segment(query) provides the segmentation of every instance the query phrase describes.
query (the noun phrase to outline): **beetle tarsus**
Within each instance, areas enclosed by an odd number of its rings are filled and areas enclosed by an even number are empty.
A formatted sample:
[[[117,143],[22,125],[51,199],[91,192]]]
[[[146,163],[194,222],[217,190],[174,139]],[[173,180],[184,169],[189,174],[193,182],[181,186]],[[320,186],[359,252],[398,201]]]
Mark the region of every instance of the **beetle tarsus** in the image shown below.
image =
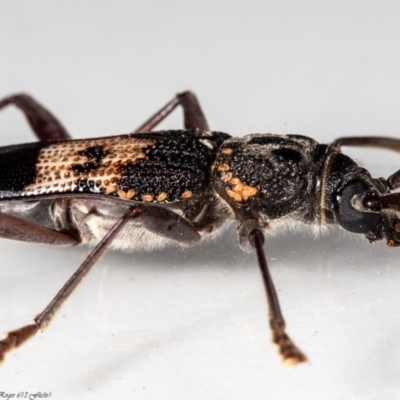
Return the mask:
[[[262,232],[258,229],[254,229],[249,235],[249,241],[254,247],[256,251],[258,262],[262,275],[267,296],[270,320],[270,325],[272,332],[272,342],[278,346],[279,351],[283,358],[283,362],[287,365],[294,365],[303,362],[307,360],[306,356],[297,348],[285,331],[285,324],[282,313],[280,308],[279,301],[269,270],[265,255],[263,250],[264,236]]]
[[[4,339],[0,341],[0,363],[4,361],[6,354],[12,350],[20,346],[37,333],[40,328],[40,326],[36,324],[32,324],[23,327],[19,329],[7,333]]]
[[[298,364],[307,361],[307,357],[302,353],[292,341],[288,335],[286,334],[284,330],[277,330],[273,331],[272,342],[277,345],[279,349],[279,353],[280,353],[283,359],[283,363],[290,366]]]

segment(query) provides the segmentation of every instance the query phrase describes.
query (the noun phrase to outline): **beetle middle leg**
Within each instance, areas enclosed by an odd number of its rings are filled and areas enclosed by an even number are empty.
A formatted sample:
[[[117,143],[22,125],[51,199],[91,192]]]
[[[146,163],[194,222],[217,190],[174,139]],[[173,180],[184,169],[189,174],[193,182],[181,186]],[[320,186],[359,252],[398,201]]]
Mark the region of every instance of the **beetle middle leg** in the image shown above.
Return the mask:
[[[72,138],[58,119],[48,110],[29,95],[22,93],[11,95],[0,100],[0,109],[1,109],[9,105],[14,105],[20,109],[24,114],[34,132],[40,141],[53,140],[67,140]]]
[[[287,334],[285,330],[286,326],[280,306],[278,297],[268,266],[263,247],[264,243],[264,235],[262,231],[258,226],[257,222],[252,220],[246,220],[241,225],[238,231],[240,244],[245,251],[254,249],[256,253],[258,263],[263,280],[269,309],[269,321],[272,332],[272,340],[277,346],[285,364],[292,365],[307,361],[306,356],[300,351]]]
[[[196,95],[192,91],[187,91],[176,95],[172,100],[165,105],[135,130],[134,133],[149,132],[154,128],[172,112],[178,105],[182,106],[184,113],[184,125],[185,129],[190,129],[209,130],[207,122]]]
[[[98,243],[85,259],[78,269],[71,277],[44,310],[34,318],[34,323],[8,333],[4,339],[0,341],[0,362],[4,360],[6,354],[11,350],[18,347],[36,334],[39,330],[43,330],[49,325],[56,313],[100,258],[122,230],[128,222],[134,219],[139,219],[145,228],[159,235],[177,242],[183,245],[190,246],[196,244],[201,238],[199,234],[191,224],[182,217],[170,210],[159,207],[136,205],[124,214]]]
[[[13,105],[19,108],[24,114],[34,132],[40,141],[53,140],[67,140],[72,139],[70,135],[57,118],[47,109],[28,94],[21,93],[8,96],[0,100],[0,109],[9,105]],[[209,130],[207,122],[198,100],[194,93],[189,91],[185,91],[176,95],[172,100],[165,105],[135,130],[134,133],[147,132],[151,131],[175,109],[178,105],[182,106],[184,113],[184,125],[185,129],[190,129]]]

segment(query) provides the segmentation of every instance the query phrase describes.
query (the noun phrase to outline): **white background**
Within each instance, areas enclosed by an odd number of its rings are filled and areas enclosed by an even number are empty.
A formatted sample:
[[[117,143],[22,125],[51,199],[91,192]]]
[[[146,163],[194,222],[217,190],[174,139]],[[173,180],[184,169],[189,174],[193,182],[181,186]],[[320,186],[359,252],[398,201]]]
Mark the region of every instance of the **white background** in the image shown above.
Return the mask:
[[[253,256],[242,253],[236,244],[233,226],[217,240],[186,250],[175,248],[149,253],[122,254],[109,252],[59,313],[49,329],[18,350],[10,353],[0,371],[0,393],[51,392],[54,399],[225,399],[395,399],[400,390],[400,250],[387,248],[383,243],[369,245],[363,237],[333,230],[317,240],[302,233],[284,233],[267,240],[266,250],[291,336],[309,357],[309,363],[295,368],[283,367],[270,339],[264,290]],[[198,94],[212,128],[238,135],[257,132],[300,133],[325,142],[344,135],[377,135],[400,137],[400,4],[396,1],[80,1],[0,1],[0,96],[19,91],[29,92],[55,112],[77,139],[129,132],[178,92],[190,88]],[[88,250],[84,248],[56,248],[4,240],[0,241],[0,331],[5,332],[30,322],[35,314],[41,311],[79,264]],[[8,109],[0,113],[0,145],[22,143],[34,139],[19,111]],[[387,176],[399,168],[400,156],[386,152],[351,150],[374,174]],[[162,127],[181,128],[181,115],[178,111]]]

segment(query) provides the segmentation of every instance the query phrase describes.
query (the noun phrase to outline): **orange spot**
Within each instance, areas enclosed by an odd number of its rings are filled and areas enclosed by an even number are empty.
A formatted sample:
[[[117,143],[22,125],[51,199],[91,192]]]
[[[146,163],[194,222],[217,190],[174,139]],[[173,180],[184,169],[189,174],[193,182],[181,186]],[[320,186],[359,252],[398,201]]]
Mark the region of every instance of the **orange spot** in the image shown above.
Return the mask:
[[[235,201],[240,202],[243,200],[242,196],[240,194],[233,191],[229,189],[226,189],[226,192],[228,195],[229,196],[235,200]]]
[[[187,199],[191,197],[192,197],[193,193],[191,192],[193,191],[187,190],[186,191],[182,193],[181,198],[183,199]]]
[[[231,180],[232,178],[232,174],[233,173],[229,172],[225,174],[224,174],[222,178],[221,177],[222,181],[227,182]]]
[[[117,193],[119,197],[125,200],[129,199],[128,198],[126,192],[120,189],[121,190],[117,190]]]
[[[116,188],[115,187],[110,185],[111,186],[107,186],[105,192],[106,195],[108,195],[115,192],[116,190]]]
[[[221,150],[222,154],[227,155],[229,155],[234,151],[230,148],[225,148]]]
[[[249,186],[245,186],[242,191],[242,195],[244,200],[247,201],[249,197],[251,197],[257,194],[258,190],[257,188]]]
[[[242,184],[244,183],[239,182],[241,183],[236,184],[233,189],[235,192],[239,192],[243,191],[244,187],[246,186]],[[234,183],[232,181],[232,179],[230,183]]]
[[[234,185],[236,185],[242,182],[241,181],[239,178],[234,178],[230,180],[230,183]]]
[[[168,196],[166,192],[161,192],[157,197],[157,201],[160,202],[166,199]]]
[[[132,189],[131,189],[126,192],[122,190],[118,190],[117,193],[121,199],[128,200],[130,199],[134,196],[136,192]]]
[[[227,194],[231,197],[236,201],[246,201],[251,197],[257,194],[258,190],[256,187],[249,186],[244,184],[238,177],[229,180],[230,185],[234,185],[232,189],[228,188],[226,190]]]
[[[131,189],[130,188],[126,194],[128,199],[130,199],[134,197],[136,193],[135,190]]]
[[[143,201],[148,202],[152,202],[154,198],[154,196],[149,194],[145,195],[141,195],[143,196],[141,197]]]
[[[223,171],[227,171],[229,170],[229,166],[226,164],[221,164],[218,166],[218,170]]]

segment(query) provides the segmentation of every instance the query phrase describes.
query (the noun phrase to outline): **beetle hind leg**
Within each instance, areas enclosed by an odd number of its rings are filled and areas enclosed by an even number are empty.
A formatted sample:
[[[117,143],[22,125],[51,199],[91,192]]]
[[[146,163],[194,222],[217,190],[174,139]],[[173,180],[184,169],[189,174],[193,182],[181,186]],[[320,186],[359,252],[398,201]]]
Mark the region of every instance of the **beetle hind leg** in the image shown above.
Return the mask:
[[[85,277],[107,249],[118,234],[130,219],[137,218],[140,214],[140,207],[134,207],[118,220],[112,228],[89,254],[85,259],[78,269],[71,277],[42,312],[34,318],[34,324],[27,325],[19,329],[9,332],[4,339],[0,341],[0,362],[3,361],[7,353],[23,344],[32,337],[40,330],[45,329],[50,323],[59,309]]]
[[[9,105],[13,105],[20,109],[23,112],[35,134],[40,141],[55,140],[67,140],[72,138],[58,119],[48,110],[29,95],[22,93],[11,95],[0,100],[0,109],[1,109]]]
[[[197,243],[202,238],[195,228],[191,223],[172,211],[159,207],[136,205],[124,214],[103,237],[85,259],[80,266],[42,312],[34,318],[34,323],[8,333],[3,340],[0,341],[0,362],[3,361],[7,353],[23,344],[32,337],[40,330],[44,330],[49,325],[56,313],[77,287],[99,259],[115,240],[119,234],[129,221],[137,219],[143,224],[144,228],[163,237],[177,242],[184,246],[191,246]]]
[[[3,238],[28,242],[56,245],[75,245],[79,243],[79,240],[69,233],[59,232],[15,216],[9,215],[6,213],[0,212],[0,238]]]

